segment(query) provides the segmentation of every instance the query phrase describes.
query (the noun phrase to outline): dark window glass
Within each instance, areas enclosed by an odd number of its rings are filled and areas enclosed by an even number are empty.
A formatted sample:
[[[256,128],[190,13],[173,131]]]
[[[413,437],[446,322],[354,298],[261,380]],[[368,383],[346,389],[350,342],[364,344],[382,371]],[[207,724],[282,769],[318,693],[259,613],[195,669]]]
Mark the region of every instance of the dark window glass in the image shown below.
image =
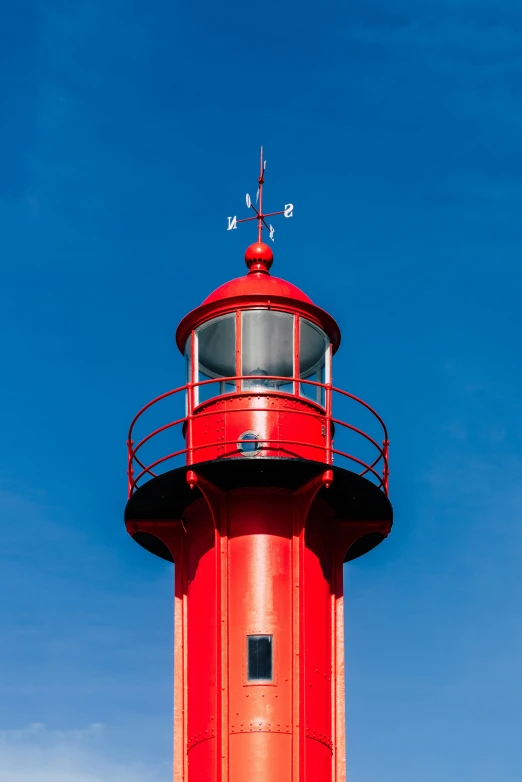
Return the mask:
[[[249,681],[260,680],[272,680],[272,636],[268,635],[247,636],[248,646],[248,673],[247,677]]]

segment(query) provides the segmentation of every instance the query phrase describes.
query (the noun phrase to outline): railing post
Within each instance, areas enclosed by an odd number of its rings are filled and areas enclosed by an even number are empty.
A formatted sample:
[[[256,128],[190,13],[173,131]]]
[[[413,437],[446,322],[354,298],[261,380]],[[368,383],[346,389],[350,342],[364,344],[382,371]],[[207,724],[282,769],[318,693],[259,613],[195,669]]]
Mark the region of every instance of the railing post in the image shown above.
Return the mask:
[[[332,447],[333,447],[332,438],[332,383],[327,383],[325,387],[325,398],[326,420],[326,460],[328,464],[332,464],[333,460]]]
[[[388,464],[389,440],[383,440],[383,453],[384,457],[383,476],[383,485],[386,496],[388,495],[389,470]]]
[[[134,444],[132,440],[127,440],[128,454],[128,466],[127,470],[128,486],[128,498],[130,498],[133,492],[134,486],[133,456],[133,446]]]
[[[189,465],[193,464],[193,431],[192,426],[193,420],[194,398],[194,384],[190,381],[187,385],[187,434],[186,438],[187,452],[187,464]]]

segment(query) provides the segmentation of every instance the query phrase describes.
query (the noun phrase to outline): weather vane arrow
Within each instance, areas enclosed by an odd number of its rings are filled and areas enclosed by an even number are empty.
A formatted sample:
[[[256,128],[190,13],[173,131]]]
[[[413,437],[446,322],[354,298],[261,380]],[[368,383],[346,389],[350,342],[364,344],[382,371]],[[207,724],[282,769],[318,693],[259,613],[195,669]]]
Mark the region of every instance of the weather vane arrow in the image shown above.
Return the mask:
[[[266,161],[263,160],[263,147],[261,147],[260,158],[260,173],[258,179],[258,187],[256,195],[256,202],[257,206],[253,204],[250,195],[246,193],[246,202],[247,208],[251,208],[255,212],[255,216],[238,220],[236,216],[227,218],[228,222],[227,230],[235,230],[238,224],[254,220],[258,220],[258,242],[262,242],[262,236],[263,226],[268,230],[270,239],[274,242],[274,237],[275,229],[271,224],[266,222],[266,219],[281,214],[288,218],[292,217],[294,206],[290,203],[285,205],[284,209],[270,213],[263,213],[263,192],[264,176],[266,168]]]

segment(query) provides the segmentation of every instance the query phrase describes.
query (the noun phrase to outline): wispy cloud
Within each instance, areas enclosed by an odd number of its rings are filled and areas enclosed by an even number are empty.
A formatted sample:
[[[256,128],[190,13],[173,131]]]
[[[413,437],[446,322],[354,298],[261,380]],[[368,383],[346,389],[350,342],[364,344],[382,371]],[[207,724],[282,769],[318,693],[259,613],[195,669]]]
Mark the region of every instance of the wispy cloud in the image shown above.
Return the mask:
[[[4,530],[2,567],[0,571],[0,609],[4,630],[0,651],[0,729],[0,782],[135,782],[169,778],[168,774],[158,777],[135,763],[169,762],[171,741],[172,643],[171,571],[154,570],[149,588],[135,577],[135,570],[95,537],[75,527],[62,507],[52,504],[29,486],[0,480],[0,514]],[[4,728],[31,722],[65,726],[104,723],[111,728],[92,727],[84,731],[58,732],[38,727],[16,732]],[[160,614],[150,621],[150,632],[138,633],[137,627],[160,607]],[[150,662],[148,675],[140,676],[143,658]],[[156,576],[165,580],[165,589],[160,587]]]
[[[102,739],[105,732],[103,725],[93,725],[81,730],[56,731],[46,729],[44,725],[34,724],[20,730],[0,731],[0,779],[4,782],[166,782],[169,778],[169,770],[115,761],[107,757],[102,748]]]

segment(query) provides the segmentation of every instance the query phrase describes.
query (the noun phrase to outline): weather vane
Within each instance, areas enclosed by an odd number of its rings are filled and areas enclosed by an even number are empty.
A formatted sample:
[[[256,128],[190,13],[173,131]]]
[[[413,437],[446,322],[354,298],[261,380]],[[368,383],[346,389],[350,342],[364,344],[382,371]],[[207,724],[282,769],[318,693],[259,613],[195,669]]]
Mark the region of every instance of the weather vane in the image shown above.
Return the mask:
[[[227,230],[236,230],[237,224],[254,220],[258,220],[258,242],[262,242],[262,237],[263,225],[269,232],[269,237],[273,242],[275,230],[271,224],[266,222],[266,218],[282,214],[287,218],[293,217],[293,204],[286,204],[283,210],[270,213],[263,213],[263,188],[266,163],[263,159],[263,147],[261,147],[260,158],[260,172],[258,180],[258,187],[256,195],[256,202],[257,206],[253,204],[249,194],[246,195],[246,205],[255,212],[255,216],[238,220],[236,216],[227,218],[228,222]]]

